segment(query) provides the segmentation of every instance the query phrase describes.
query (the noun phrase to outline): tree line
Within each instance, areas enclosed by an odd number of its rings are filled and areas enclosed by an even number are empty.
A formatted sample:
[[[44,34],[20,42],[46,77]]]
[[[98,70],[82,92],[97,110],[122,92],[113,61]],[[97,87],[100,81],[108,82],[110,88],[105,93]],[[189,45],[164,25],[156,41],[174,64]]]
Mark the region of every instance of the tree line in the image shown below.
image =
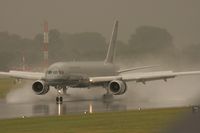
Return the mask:
[[[141,26],[136,29],[134,33],[130,35],[128,42],[124,42],[119,40],[117,41],[117,45],[116,56],[117,60],[121,60],[128,59],[132,61],[155,60],[163,61],[164,62],[177,63],[177,61],[183,60],[183,62],[192,63],[196,63],[200,58],[200,44],[190,45],[186,47],[181,49],[177,49],[173,42],[173,38],[167,30],[162,28],[150,26]],[[68,33],[62,33],[56,29],[49,30],[49,60],[50,64],[54,62],[61,61],[90,61],[95,60],[99,61],[104,59],[107,51],[108,43],[103,35],[99,33],[95,32],[86,32],[70,34]],[[33,39],[27,38],[23,38],[16,34],[11,34],[7,32],[0,32],[0,70],[8,70],[14,67],[21,67],[22,63],[22,58],[25,57],[25,62],[27,66],[36,67],[42,65],[43,59],[43,34],[41,33],[37,34]]]

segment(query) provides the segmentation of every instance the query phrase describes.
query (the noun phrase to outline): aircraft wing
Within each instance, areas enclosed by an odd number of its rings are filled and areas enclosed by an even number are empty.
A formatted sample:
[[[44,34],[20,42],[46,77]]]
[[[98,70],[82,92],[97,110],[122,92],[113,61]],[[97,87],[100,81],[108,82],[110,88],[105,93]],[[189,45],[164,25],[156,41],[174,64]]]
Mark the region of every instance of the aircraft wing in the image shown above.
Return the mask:
[[[143,66],[141,67],[137,67],[126,69],[119,70],[118,73],[123,73],[132,71],[144,69],[157,67],[159,66]]]
[[[20,71],[11,71],[7,72],[0,72],[0,77],[3,78],[8,77],[15,78],[24,79],[35,80],[43,78],[45,75],[45,73],[36,72],[32,72]]]
[[[157,72],[152,72],[138,73],[134,73],[122,74],[117,76],[113,76],[97,77],[91,77],[90,80],[91,83],[106,82],[108,82],[114,80],[115,80],[132,81],[145,83],[145,82],[149,81],[158,80],[164,80],[166,81],[167,79],[174,78],[178,76],[189,75],[199,74],[200,76],[200,71],[196,71],[182,72],[165,71],[159,71]]]

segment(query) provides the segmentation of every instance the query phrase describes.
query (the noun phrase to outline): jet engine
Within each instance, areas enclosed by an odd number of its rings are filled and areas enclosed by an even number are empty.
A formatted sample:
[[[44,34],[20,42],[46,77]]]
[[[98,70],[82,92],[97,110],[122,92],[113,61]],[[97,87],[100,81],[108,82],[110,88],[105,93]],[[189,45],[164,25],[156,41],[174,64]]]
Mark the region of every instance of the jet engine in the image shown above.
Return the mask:
[[[49,86],[47,85],[46,84],[43,80],[38,80],[34,82],[32,86],[32,90],[38,95],[42,95],[46,94],[49,90]]]
[[[127,86],[125,82],[120,80],[115,80],[111,81],[108,85],[109,91],[114,95],[121,95],[125,93],[127,89]]]

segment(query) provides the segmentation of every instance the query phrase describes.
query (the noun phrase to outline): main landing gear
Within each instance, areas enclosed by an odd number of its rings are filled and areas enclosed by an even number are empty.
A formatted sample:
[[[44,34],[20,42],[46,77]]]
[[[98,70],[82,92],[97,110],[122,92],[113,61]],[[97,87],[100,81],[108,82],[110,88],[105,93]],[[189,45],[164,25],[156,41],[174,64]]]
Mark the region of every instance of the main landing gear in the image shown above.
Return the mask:
[[[105,102],[109,102],[113,100],[113,95],[110,93],[108,88],[106,88],[106,92],[107,91],[103,96],[104,97],[102,97]]]

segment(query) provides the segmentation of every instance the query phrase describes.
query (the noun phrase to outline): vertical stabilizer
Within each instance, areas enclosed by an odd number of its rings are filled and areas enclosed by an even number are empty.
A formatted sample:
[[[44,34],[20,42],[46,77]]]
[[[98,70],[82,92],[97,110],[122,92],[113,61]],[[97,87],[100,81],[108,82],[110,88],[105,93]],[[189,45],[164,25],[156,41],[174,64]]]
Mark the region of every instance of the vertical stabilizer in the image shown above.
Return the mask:
[[[114,24],[112,35],[110,40],[108,49],[105,61],[105,63],[113,63],[114,59],[115,51],[116,42],[117,38],[118,26],[118,21],[116,20]]]

